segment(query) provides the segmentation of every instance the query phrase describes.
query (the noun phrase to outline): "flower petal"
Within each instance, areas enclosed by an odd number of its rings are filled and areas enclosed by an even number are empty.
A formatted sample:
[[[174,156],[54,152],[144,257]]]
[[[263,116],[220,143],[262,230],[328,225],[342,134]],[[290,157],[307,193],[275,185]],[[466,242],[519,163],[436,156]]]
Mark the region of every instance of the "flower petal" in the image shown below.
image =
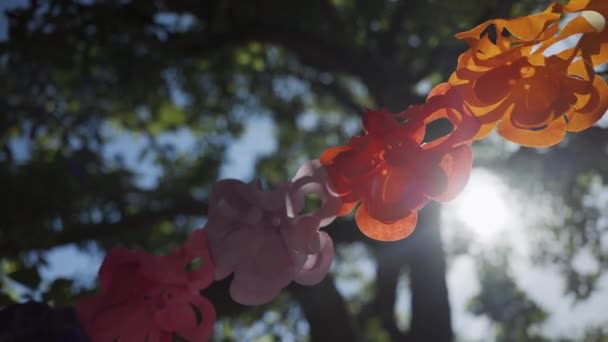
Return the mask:
[[[320,249],[319,253],[309,256],[309,260],[300,271],[295,278],[296,282],[303,285],[314,285],[320,282],[327,274],[330,268],[333,259],[334,251],[333,243],[330,237],[324,232],[320,232]]]
[[[604,80],[599,76],[595,76],[593,80],[593,88],[591,89],[589,94],[578,95],[579,100],[573,113],[568,116],[567,130],[569,131],[576,132],[581,131],[590,127],[594,124],[605,114],[608,109],[608,86]]]
[[[289,248],[303,253],[310,254],[317,253],[321,247],[319,237],[319,229],[320,221],[318,217],[306,215],[307,216],[301,216],[296,218],[294,224],[286,229],[280,230]]]
[[[329,224],[333,221],[340,210],[343,204],[340,198],[331,188],[328,175],[323,166],[319,160],[313,160],[302,165],[292,180],[293,184],[290,193],[293,214],[301,212],[304,206],[305,198],[306,194],[317,194],[321,199],[321,206],[309,214],[317,217],[321,220],[320,226],[325,226]]]
[[[399,220],[389,223],[385,223],[371,217],[367,212],[365,205],[359,207],[355,218],[357,225],[363,234],[373,239],[383,241],[394,241],[402,239],[410,235],[414,231],[417,220],[417,212],[413,211],[408,215]]]
[[[193,306],[199,313],[201,320],[195,327],[188,329],[184,329],[176,332],[179,336],[186,339],[190,342],[205,342],[210,338],[213,331],[213,325],[216,319],[216,313],[212,304],[206,298],[199,296],[192,296],[190,299],[189,304]]]
[[[123,247],[116,247],[109,250],[104,259],[99,271],[99,286],[102,293],[113,291],[118,300],[123,297],[128,297],[130,294],[128,287],[117,287],[114,285],[128,279],[132,279],[134,273],[140,266],[140,257],[135,253]]]
[[[237,273],[231,283],[229,291],[231,298],[238,303],[245,305],[261,305],[269,302],[281,293],[282,287],[278,287],[273,284],[268,285],[260,282],[248,282],[239,277],[240,273]]]
[[[499,135],[508,140],[524,146],[533,147],[548,147],[559,143],[564,138],[566,130],[566,123],[563,117],[560,117],[549,123],[546,128],[538,130],[530,130],[517,128],[507,119],[503,120],[498,127],[497,131]]]
[[[356,207],[359,202],[360,201],[352,201],[354,202],[349,202],[343,203],[340,209],[336,215],[339,216],[344,216],[348,214]]]
[[[213,281],[213,271],[214,267],[205,230],[199,229],[191,234],[183,247],[175,250],[171,255],[179,260],[182,265],[182,269],[191,262],[198,258],[202,263],[198,268],[189,273],[189,285],[200,289],[208,287]]]
[[[383,110],[369,110],[364,113],[362,121],[364,128],[366,132],[375,132],[373,133],[387,132],[393,130],[398,129],[400,125],[394,118],[390,112]]]
[[[243,258],[253,255],[253,250],[257,247],[254,233],[246,227],[241,227],[241,229],[234,229],[232,233],[223,240],[210,240],[210,246],[214,264],[215,265],[214,274],[214,279],[217,280],[222,279],[226,277],[235,270],[236,267]],[[222,227],[215,228],[212,226],[208,229],[221,229]]]
[[[154,315],[157,325],[166,331],[170,331],[175,332],[186,329],[189,329],[197,325],[196,314],[188,301],[183,296],[180,298],[168,298],[163,308],[155,311]]]
[[[442,202],[449,201],[455,198],[464,188],[468,182],[472,167],[473,161],[473,156],[471,147],[467,145],[463,145],[446,154],[442,159],[440,166],[446,174],[448,179],[446,191],[440,195],[433,198],[437,201]]]
[[[474,138],[474,140],[480,140],[484,139],[489,136],[491,132],[495,129],[498,123],[498,121],[490,123],[482,125],[481,126],[481,127],[477,133]]]

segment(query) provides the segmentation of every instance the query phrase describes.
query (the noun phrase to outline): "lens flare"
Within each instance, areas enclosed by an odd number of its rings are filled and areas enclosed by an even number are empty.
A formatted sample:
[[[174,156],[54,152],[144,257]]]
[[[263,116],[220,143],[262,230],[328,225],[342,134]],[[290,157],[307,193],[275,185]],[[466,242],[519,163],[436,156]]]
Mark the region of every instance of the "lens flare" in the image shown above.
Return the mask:
[[[482,240],[492,239],[501,231],[508,227],[512,219],[513,211],[510,209],[507,197],[508,190],[504,183],[497,176],[486,170],[482,169],[474,169],[468,184],[462,193],[450,204],[449,209],[454,211],[455,218],[464,223],[466,227],[470,229],[476,237]]]

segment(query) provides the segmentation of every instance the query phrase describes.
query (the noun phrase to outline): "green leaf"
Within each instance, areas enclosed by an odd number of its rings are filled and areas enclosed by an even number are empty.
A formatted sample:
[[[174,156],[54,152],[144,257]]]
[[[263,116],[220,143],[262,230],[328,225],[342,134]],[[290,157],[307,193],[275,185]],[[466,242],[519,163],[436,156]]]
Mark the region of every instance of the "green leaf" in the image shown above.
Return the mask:
[[[68,279],[60,278],[54,280],[49,288],[43,295],[43,299],[47,302],[51,302],[55,305],[62,306],[67,306],[72,304],[73,300],[73,295],[72,291],[73,281]]]
[[[201,267],[203,265],[204,261],[202,258],[198,257],[193,259],[185,266],[184,270],[187,272],[191,272],[195,271]]]

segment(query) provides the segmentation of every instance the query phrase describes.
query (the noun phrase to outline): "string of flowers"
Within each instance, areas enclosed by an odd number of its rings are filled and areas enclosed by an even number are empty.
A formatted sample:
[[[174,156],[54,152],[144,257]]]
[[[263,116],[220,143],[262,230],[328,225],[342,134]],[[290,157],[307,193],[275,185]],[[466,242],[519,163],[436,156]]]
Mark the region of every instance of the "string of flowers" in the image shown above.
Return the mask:
[[[608,0],[572,0],[566,5],[555,3],[539,14],[510,19],[493,19],[455,37],[468,43],[469,49],[460,56],[456,69],[447,81],[433,88],[424,104],[411,106],[398,114],[382,110],[368,110],[363,116],[364,135],[352,137],[347,145],[328,148],[318,159],[305,163],[292,179],[271,190],[263,189],[259,182],[246,183],[236,180],[222,180],[213,185],[209,199],[208,221],[203,229],[196,230],[184,244],[165,257],[119,247],[109,250],[99,271],[99,295],[78,300],[76,310],[81,326],[93,342],[126,341],[169,342],[176,336],[192,342],[208,340],[216,315],[213,305],[199,293],[214,281],[233,275],[230,285],[230,295],[237,302],[247,305],[268,303],[293,281],[305,285],[316,285],[328,273],[333,257],[333,243],[328,234],[320,230],[336,218],[356,210],[355,223],[365,235],[376,240],[391,241],[405,238],[414,231],[418,212],[431,200],[442,202],[452,200],[466,185],[473,165],[472,142],[486,137],[494,130],[506,140],[528,147],[548,147],[559,143],[567,132],[582,131],[597,122],[608,108],[608,85],[593,69],[608,62],[608,32],[605,20],[608,15]],[[454,127],[448,135],[429,141],[425,140],[427,124],[447,118]],[[321,206],[313,212],[303,213],[306,194],[316,193],[321,199]],[[576,34],[582,35],[574,46],[552,54],[550,48]],[[560,20],[564,14],[577,15],[560,30]]]

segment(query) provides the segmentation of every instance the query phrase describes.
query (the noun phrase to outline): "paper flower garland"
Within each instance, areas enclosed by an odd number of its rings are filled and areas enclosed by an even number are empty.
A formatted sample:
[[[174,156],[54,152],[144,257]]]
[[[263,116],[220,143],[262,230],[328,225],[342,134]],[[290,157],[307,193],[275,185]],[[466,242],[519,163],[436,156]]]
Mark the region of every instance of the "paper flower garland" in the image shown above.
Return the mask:
[[[293,179],[271,190],[265,190],[258,181],[247,183],[236,180],[222,180],[212,186],[207,223],[204,229],[195,231],[184,245],[167,256],[156,256],[123,248],[110,249],[99,271],[100,295],[79,300],[75,308],[82,327],[93,342],[169,342],[176,336],[195,342],[204,341],[210,336],[215,316],[212,304],[198,293],[213,281],[233,275],[229,292],[235,301],[249,305],[268,303],[293,281],[305,285],[315,285],[328,273],[333,257],[333,243],[328,234],[320,230],[335,219],[356,209],[356,223],[363,233],[374,239],[387,241],[405,238],[414,231],[418,211],[431,200],[442,202],[454,198],[466,185],[472,166],[471,141],[482,139],[495,129],[505,139],[525,146],[544,147],[559,143],[568,131],[582,131],[597,122],[608,108],[608,85],[593,69],[608,61],[607,0],[571,0],[567,5],[553,4],[540,14],[511,19],[493,19],[457,36],[471,47],[459,57],[457,68],[447,82],[434,87],[424,104],[411,106],[402,112],[393,114],[383,110],[368,110],[363,117],[364,134],[352,138],[347,145],[329,148],[316,160],[305,163]],[[448,119],[454,128],[446,136],[430,141],[424,141],[428,123]],[[302,213],[306,206],[306,195],[312,193],[321,198],[320,207],[309,213]],[[551,53],[551,49],[576,34],[582,36],[574,46],[565,45],[561,52]],[[74,341],[81,341],[81,330],[69,328],[56,333],[73,335]],[[560,20],[566,12],[577,16],[560,29]],[[10,307],[3,312],[18,312],[26,308]],[[49,307],[35,307],[45,312],[51,312]],[[19,321],[10,323],[20,329]]]

